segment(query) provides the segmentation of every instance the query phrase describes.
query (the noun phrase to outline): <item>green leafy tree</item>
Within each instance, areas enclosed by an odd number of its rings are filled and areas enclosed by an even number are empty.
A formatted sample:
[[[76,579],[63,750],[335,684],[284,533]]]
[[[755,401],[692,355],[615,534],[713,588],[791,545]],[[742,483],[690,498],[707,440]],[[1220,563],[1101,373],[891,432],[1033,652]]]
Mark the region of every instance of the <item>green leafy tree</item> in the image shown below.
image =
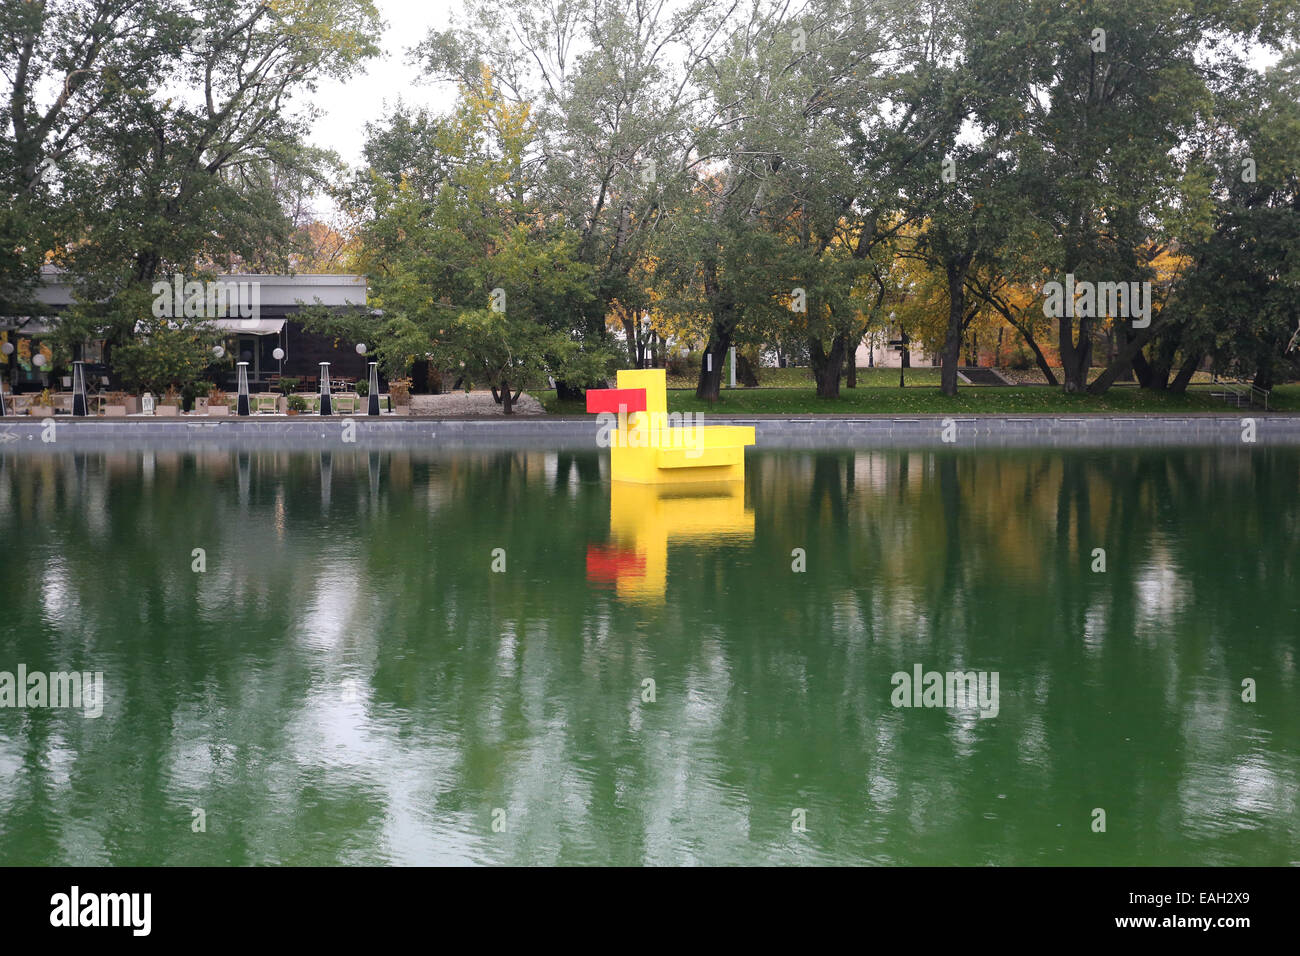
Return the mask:
[[[603,377],[612,358],[608,349],[573,335],[572,316],[588,308],[595,295],[592,268],[577,257],[581,238],[545,207],[530,158],[537,137],[528,106],[510,103],[486,75],[476,86],[464,88],[456,111],[443,119],[399,109],[385,126],[372,127],[366,154],[377,164],[351,189],[359,214],[357,267],[371,275],[372,301],[383,314],[377,325],[371,317],[314,315],[309,321],[314,328],[376,340],[376,354],[390,375],[402,373],[416,361],[428,361],[435,369],[452,371],[466,384],[487,385],[509,415],[520,389],[545,384],[547,377],[591,381]],[[435,175],[407,175],[419,158],[430,163]]]
[[[187,318],[159,319],[150,315],[138,321],[135,336],[118,348],[115,360],[117,371],[128,385],[160,394],[170,389],[180,391],[201,380],[213,361],[212,348],[221,341],[221,332],[207,322]]]

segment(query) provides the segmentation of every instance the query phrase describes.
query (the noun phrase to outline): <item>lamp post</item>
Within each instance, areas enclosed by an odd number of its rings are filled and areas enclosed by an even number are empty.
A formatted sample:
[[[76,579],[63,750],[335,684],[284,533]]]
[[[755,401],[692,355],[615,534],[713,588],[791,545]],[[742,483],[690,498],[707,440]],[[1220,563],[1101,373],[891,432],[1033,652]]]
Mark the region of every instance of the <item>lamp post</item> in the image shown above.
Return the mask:
[[[237,365],[237,416],[248,417],[250,413],[249,387],[247,371],[249,363],[241,360]]]
[[[320,389],[320,416],[332,416],[332,410],[330,388],[330,363],[326,362],[319,363],[320,371],[319,379]]]
[[[73,399],[72,412],[73,416],[84,417],[88,416],[88,401],[83,360],[74,361],[73,370]]]
[[[380,416],[380,406],[378,382],[377,362],[369,362],[369,369],[368,392],[368,416]]]

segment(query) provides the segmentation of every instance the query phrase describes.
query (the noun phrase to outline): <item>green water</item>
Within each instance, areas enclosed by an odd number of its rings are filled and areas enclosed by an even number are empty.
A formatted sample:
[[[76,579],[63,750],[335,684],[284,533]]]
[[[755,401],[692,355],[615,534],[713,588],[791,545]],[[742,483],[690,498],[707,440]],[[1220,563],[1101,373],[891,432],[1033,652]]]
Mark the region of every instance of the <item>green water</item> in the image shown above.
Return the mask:
[[[643,538],[611,528],[611,491],[598,455],[545,452],[405,453],[0,454],[0,671],[102,671],[106,698],[100,718],[72,709],[0,709],[0,864],[535,863],[1300,864],[1298,652],[1300,451],[1252,447],[1248,450],[750,453],[744,499],[667,502],[622,513]],[[891,674],[923,669],[998,672],[999,710],[893,707]],[[638,546],[666,542],[662,595]],[[1092,572],[1094,548],[1105,548],[1106,572]],[[1093,832],[1095,807],[1106,811],[1106,832]],[[1245,678],[1256,681],[1256,701],[1241,700]]]

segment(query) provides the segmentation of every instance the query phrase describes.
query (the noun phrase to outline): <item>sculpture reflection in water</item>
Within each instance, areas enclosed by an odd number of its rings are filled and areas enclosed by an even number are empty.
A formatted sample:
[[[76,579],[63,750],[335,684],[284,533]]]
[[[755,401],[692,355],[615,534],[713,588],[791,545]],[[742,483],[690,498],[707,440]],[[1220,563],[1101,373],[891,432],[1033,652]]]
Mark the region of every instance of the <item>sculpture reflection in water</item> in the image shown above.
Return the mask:
[[[588,581],[613,585],[619,598],[633,603],[662,604],[666,597],[669,544],[704,546],[753,542],[755,526],[754,511],[746,508],[743,481],[702,482],[673,486],[615,481],[611,488],[611,543],[589,545],[587,553],[587,575]]]

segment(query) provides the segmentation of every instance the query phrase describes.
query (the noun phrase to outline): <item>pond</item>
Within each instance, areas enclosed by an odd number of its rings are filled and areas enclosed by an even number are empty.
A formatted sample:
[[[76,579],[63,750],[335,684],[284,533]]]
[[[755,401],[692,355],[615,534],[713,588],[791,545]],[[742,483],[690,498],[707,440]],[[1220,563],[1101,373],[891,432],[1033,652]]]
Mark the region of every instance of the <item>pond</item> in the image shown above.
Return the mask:
[[[1295,864],[1299,862],[1300,450],[1245,447],[1165,450],[751,450],[744,484],[665,494],[608,482],[608,458],[592,451],[129,451],[0,453],[0,864],[538,863],[559,864]],[[20,667],[25,674],[87,673],[82,702],[15,694]]]

